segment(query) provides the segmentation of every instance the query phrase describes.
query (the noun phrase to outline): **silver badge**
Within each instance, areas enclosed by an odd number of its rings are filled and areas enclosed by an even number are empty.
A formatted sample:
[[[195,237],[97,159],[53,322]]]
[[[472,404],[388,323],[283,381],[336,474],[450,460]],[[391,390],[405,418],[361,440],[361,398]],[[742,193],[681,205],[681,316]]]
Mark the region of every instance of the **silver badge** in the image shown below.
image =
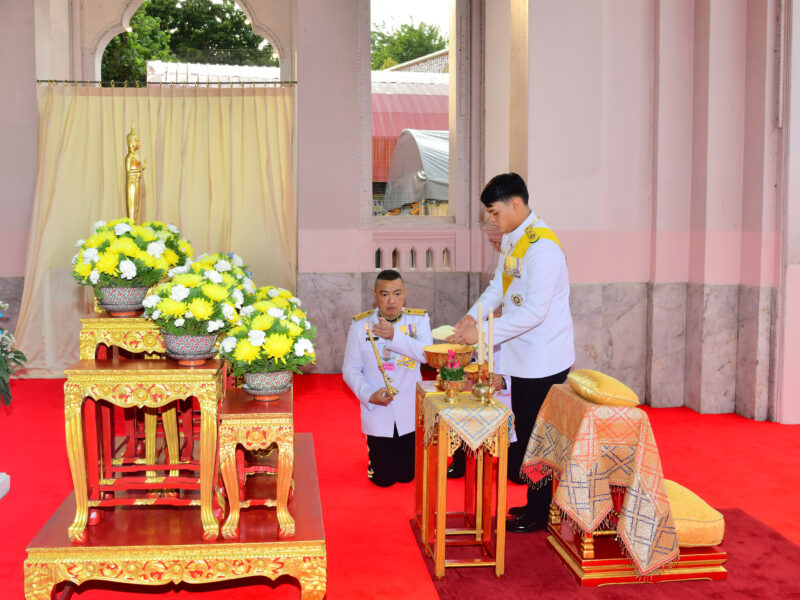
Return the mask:
[[[512,302],[515,306],[519,306],[522,304],[523,300],[521,295],[516,293],[513,293],[511,297]]]

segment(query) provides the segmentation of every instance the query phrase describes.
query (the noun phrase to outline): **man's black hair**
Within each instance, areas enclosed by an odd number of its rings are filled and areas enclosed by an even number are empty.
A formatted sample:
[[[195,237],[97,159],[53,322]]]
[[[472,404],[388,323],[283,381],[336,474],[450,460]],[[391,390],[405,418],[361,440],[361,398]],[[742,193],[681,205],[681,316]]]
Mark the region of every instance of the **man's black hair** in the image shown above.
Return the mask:
[[[376,277],[375,285],[377,285],[377,282],[381,280],[387,281],[402,280],[401,274],[397,271],[393,269],[387,269],[381,271]]]
[[[527,206],[529,197],[527,186],[521,176],[515,173],[505,173],[497,175],[490,180],[481,193],[480,200],[487,208],[499,201],[506,202],[514,196],[520,197]]]

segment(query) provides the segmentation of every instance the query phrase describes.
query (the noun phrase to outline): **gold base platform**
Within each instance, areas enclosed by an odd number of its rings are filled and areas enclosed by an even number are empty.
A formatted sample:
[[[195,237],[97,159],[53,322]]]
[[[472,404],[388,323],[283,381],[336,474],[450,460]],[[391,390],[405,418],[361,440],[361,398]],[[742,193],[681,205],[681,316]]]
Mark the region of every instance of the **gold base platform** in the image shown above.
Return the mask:
[[[613,536],[595,536],[593,540],[594,558],[583,558],[580,538],[566,522],[549,525],[547,543],[562,563],[573,574],[582,587],[591,587],[614,584],[637,583],[656,583],[670,581],[709,580],[723,580],[727,578],[727,571],[723,566],[727,559],[727,553],[718,546],[680,549],[680,558],[671,566],[658,569],[644,577],[639,576],[631,562],[623,554]]]
[[[278,537],[279,524],[275,510],[242,510],[240,522],[240,538],[203,542],[201,530],[197,527],[198,509],[163,506],[147,507],[117,507],[106,509],[100,522],[87,528],[87,541],[79,543],[69,542],[68,529],[75,512],[74,493],[69,495],[29,545],[24,566],[26,600],[42,600],[51,598],[53,587],[67,581],[73,587],[92,580],[134,585],[162,585],[172,583],[209,583],[259,576],[275,579],[284,574],[299,580],[303,600],[321,600],[326,594],[326,547],[311,433],[295,435],[295,491],[288,507],[296,520],[295,537],[285,540]]]

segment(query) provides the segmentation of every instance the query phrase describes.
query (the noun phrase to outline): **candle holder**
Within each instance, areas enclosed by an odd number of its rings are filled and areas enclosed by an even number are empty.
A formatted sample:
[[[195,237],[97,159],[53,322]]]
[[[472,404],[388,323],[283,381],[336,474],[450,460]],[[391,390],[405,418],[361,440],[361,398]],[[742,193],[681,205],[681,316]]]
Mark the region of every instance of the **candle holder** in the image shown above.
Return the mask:
[[[491,405],[493,401],[494,386],[493,385],[493,373],[487,373],[486,376],[487,381],[484,381],[484,374],[483,365],[479,365],[478,372],[478,381],[472,386],[472,395],[485,405]]]

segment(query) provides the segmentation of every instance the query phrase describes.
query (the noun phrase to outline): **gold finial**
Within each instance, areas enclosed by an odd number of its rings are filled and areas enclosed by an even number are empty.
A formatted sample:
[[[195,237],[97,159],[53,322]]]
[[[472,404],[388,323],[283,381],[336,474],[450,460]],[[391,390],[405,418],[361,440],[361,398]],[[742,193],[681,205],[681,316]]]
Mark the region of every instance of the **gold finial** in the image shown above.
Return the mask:
[[[139,147],[140,141],[133,121],[130,130],[126,137],[128,152],[125,157],[124,161],[126,181],[126,204],[127,216],[135,222],[137,222],[141,188],[141,175],[146,167],[146,160],[142,164],[135,152]]]

